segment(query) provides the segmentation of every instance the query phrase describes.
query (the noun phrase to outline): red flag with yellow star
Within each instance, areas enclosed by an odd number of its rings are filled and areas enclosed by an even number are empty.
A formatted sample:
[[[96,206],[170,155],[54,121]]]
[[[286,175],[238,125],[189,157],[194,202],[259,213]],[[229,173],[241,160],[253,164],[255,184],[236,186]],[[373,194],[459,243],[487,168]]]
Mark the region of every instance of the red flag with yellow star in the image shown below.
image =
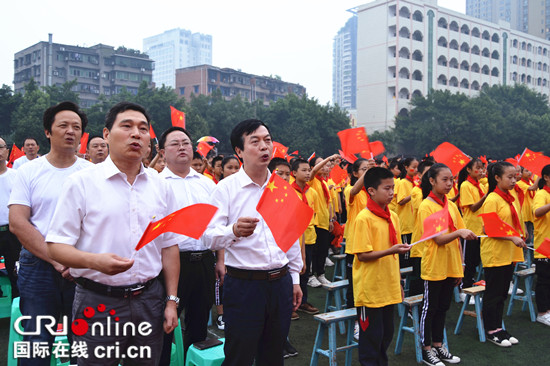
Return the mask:
[[[449,223],[448,219],[449,215],[448,211],[448,207],[446,204],[443,209],[432,214],[425,219],[423,223],[423,234],[421,238],[416,242],[411,244],[412,245],[428,240],[443,234],[448,231]]]
[[[338,165],[336,163],[332,169],[330,173],[330,177],[334,182],[337,185],[348,177],[348,175],[347,171],[343,169]]]
[[[174,108],[175,107],[170,106],[171,112],[171,116],[172,126],[175,126],[185,128],[185,113]]]
[[[81,135],[80,144],[79,153],[81,154],[85,154],[87,150],[87,145],[89,137],[89,133],[85,132]]]
[[[19,158],[25,155],[23,151],[20,149],[14,144],[13,144],[9,157],[7,165],[7,167],[12,168],[14,161]]]
[[[488,237],[511,237],[515,236],[520,238],[522,236],[511,226],[505,222],[501,220],[496,212],[491,212],[477,215],[482,218],[484,225],[484,231]]]
[[[550,164],[550,158],[544,155],[540,152],[536,152],[532,151],[526,148],[518,161],[518,164],[523,167],[526,168],[538,176],[542,176],[541,175],[542,168],[546,165]]]
[[[370,159],[371,150],[365,128],[363,127],[357,127],[359,128],[346,129],[337,133],[340,140],[343,152],[347,155],[352,155],[356,153],[367,154]]]
[[[217,211],[217,207],[207,204],[195,204],[183,208],[155,222],[150,222],[135,248],[136,252],[163,233],[170,232],[191,237],[195,239],[199,239],[206,229],[212,218]]]
[[[309,224],[313,215],[313,210],[306,204],[294,193],[294,189],[274,172],[272,174],[256,208],[270,229],[277,244],[282,251],[286,253],[305,231]]]
[[[539,245],[539,247],[535,249],[535,251],[549,258],[550,258],[550,240],[549,238],[545,238],[543,242]]]
[[[202,141],[198,143],[197,147],[197,151],[199,154],[205,158],[206,158],[207,154],[212,150],[214,146],[211,145],[206,142]]]
[[[453,175],[455,175],[471,160],[470,157],[463,153],[462,151],[452,144],[448,142],[444,142],[438,146],[431,154],[436,162],[446,164],[451,170]]]
[[[285,159],[287,155],[288,149],[288,147],[287,147],[282,144],[278,142],[273,141],[273,151],[272,158],[278,157],[279,158]]]

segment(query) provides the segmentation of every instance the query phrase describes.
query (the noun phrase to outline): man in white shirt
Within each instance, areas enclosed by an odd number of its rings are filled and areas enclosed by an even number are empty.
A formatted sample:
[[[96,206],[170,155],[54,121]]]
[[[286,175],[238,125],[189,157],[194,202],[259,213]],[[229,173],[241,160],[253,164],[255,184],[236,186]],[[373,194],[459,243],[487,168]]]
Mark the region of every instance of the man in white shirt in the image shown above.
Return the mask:
[[[26,332],[36,331],[37,315],[47,315],[57,317],[64,315],[70,316],[73,302],[75,285],[72,281],[67,267],[51,258],[48,253],[45,238],[50,225],[57,201],[62,191],[63,184],[69,175],[92,164],[76,157],[74,153],[87,123],[86,115],[72,102],[63,102],[46,110],[43,117],[44,131],[50,142],[51,148],[48,154],[33,160],[19,167],[9,200],[9,220],[10,230],[17,236],[23,247],[20,256],[20,265],[18,275],[18,285],[20,293],[20,308],[23,315],[32,317],[23,323]],[[24,335],[24,341],[30,342],[30,350],[37,349],[46,345],[51,349],[54,338],[42,323],[38,335]],[[43,354],[26,359],[20,359],[21,365],[49,365],[50,357]]]
[[[50,255],[68,267],[77,284],[73,312],[73,321],[89,324],[88,331],[75,334],[76,341],[88,344],[88,358],[78,358],[78,365],[117,364],[123,359],[125,365],[157,365],[161,355],[163,332],[172,332],[177,325],[177,290],[179,271],[178,242],[182,239],[177,235],[166,232],[136,252],[135,247],[150,222],[164,217],[178,209],[172,190],[166,181],[145,169],[141,162],[149,143],[149,117],[143,107],[129,102],[121,102],[114,106],[107,115],[103,134],[110,147],[110,155],[104,162],[72,175],[67,181],[57,206],[46,238]],[[106,329],[113,323],[121,324],[107,335],[92,331],[95,327]],[[124,331],[128,326],[139,329],[131,333]],[[164,286],[157,277],[163,270]],[[116,351],[106,353],[106,348]]]
[[[87,146],[87,155],[90,159],[93,164],[97,164],[103,162],[107,158],[109,151],[108,146],[106,142],[102,136],[95,135],[89,138]]]
[[[5,260],[5,266],[11,285],[11,292],[12,298],[19,297],[19,292],[17,286],[16,276],[14,271],[15,267],[15,263],[18,259],[21,246],[17,239],[9,230],[9,222],[8,218],[9,210],[7,206],[16,175],[16,171],[7,167],[6,162],[8,155],[8,149],[5,141],[0,137],[0,256],[3,256]],[[9,295],[4,293],[3,296]]]
[[[269,228],[261,216],[255,209],[270,177],[270,173],[267,167],[271,159],[273,147],[270,131],[262,121],[253,119],[241,122],[231,132],[231,142],[234,150],[243,162],[243,167],[236,173],[222,180],[213,192],[211,203],[219,209],[205,232],[205,243],[213,250],[225,249],[225,264],[228,272],[225,277],[223,302],[226,340],[224,365],[251,365],[256,359],[256,365],[283,365],[283,348],[290,325],[291,312],[296,310],[300,304],[302,295],[299,283],[299,273],[302,267],[302,259],[298,240],[285,254],[277,245]]]
[[[180,305],[178,309],[178,318],[183,309],[185,311],[184,354],[192,343],[202,341],[207,338],[207,329],[210,312],[214,302],[214,289],[216,277],[215,270],[216,259],[212,251],[205,246],[202,239],[195,239],[183,236],[179,244],[179,250],[181,267],[178,285],[178,296],[180,300]],[[209,203],[211,195],[216,185],[209,179],[191,168],[193,153],[192,139],[186,130],[180,127],[171,127],[162,134],[159,140],[160,153],[166,160],[167,165],[159,175],[169,183],[173,190],[177,201],[178,209],[199,203]],[[163,353],[160,365],[168,365],[170,361],[170,355],[173,333],[165,335]],[[217,268],[222,277],[225,273],[223,250],[217,256],[218,261]]]
[[[36,139],[31,137],[25,139],[22,149],[25,155],[15,160],[13,165],[13,169],[17,169],[24,164],[37,158],[38,156],[39,147],[38,143]]]

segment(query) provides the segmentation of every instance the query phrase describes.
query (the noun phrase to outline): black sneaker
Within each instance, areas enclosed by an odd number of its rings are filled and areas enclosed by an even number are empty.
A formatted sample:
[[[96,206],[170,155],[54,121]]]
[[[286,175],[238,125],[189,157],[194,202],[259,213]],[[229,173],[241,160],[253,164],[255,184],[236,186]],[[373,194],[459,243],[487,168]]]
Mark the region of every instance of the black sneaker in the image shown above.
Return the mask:
[[[503,330],[501,331],[504,337],[513,345],[515,345],[519,343],[519,340],[511,335],[505,330]]]
[[[288,340],[287,339],[285,346],[285,355],[289,355],[285,357],[285,358],[297,356],[298,355],[298,351],[292,346]]]
[[[437,353],[435,349],[431,349],[427,350],[428,349],[423,349],[422,351],[422,355],[423,361],[424,363],[430,366],[445,366],[445,364],[438,358]]]
[[[436,351],[438,358],[442,361],[444,361],[453,364],[458,363],[462,360],[460,358],[451,354],[445,346],[445,345],[440,346],[442,347],[434,347],[432,348]]]
[[[506,334],[504,334],[502,330],[491,334],[487,333],[487,340],[501,347],[511,347],[512,343],[507,339]]]

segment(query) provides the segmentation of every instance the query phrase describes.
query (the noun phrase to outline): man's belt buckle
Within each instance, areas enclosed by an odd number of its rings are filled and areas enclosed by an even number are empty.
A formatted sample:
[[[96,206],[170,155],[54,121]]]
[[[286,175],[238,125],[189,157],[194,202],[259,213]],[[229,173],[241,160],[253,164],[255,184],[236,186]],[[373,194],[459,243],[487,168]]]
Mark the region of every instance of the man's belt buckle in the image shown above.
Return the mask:
[[[201,261],[203,254],[204,253],[191,253],[189,259],[192,262]]]
[[[281,277],[281,272],[282,274],[283,269],[278,269],[276,270],[268,271],[268,280],[270,281],[278,279]]]
[[[145,285],[136,285],[136,286],[129,288],[126,289],[126,292],[124,297],[135,296],[136,296],[142,293],[144,288],[145,288]]]

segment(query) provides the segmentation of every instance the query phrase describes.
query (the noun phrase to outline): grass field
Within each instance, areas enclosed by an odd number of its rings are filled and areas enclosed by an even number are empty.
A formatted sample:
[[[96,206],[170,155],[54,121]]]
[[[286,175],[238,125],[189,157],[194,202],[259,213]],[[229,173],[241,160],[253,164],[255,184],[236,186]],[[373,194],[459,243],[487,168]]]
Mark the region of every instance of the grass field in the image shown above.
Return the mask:
[[[488,342],[484,343],[479,342],[475,319],[470,317],[465,318],[460,336],[453,334],[462,303],[453,302],[447,316],[446,324],[449,346],[452,353],[458,355],[462,360],[461,364],[478,366],[491,365],[504,365],[508,366],[523,365],[534,366],[550,365],[550,328],[539,323],[531,323],[528,311],[522,312],[520,303],[516,303],[512,316],[504,318],[507,330],[521,341],[518,345],[505,349]],[[302,366],[309,365],[312,353],[314,341],[317,329],[317,324],[312,315],[300,313],[300,319],[291,323],[290,340],[300,354],[286,360],[284,365],[293,366]],[[389,365],[416,365],[412,334],[406,334],[401,355],[394,355],[395,342],[396,334],[389,350]],[[6,363],[9,333],[9,319],[0,319],[0,365]],[[325,302],[326,292],[321,288],[313,289],[309,288],[309,301],[318,308],[323,309]],[[212,327],[209,332],[222,338],[224,332]],[[319,365],[328,365],[328,359],[320,355]],[[343,366],[345,354],[338,354],[338,364]],[[354,349],[354,358],[352,364],[357,365],[357,351]],[[332,278],[332,268],[327,268],[327,278]],[[342,345],[344,341],[343,336],[339,336],[338,344]],[[398,321],[396,313],[395,322],[397,327]]]

